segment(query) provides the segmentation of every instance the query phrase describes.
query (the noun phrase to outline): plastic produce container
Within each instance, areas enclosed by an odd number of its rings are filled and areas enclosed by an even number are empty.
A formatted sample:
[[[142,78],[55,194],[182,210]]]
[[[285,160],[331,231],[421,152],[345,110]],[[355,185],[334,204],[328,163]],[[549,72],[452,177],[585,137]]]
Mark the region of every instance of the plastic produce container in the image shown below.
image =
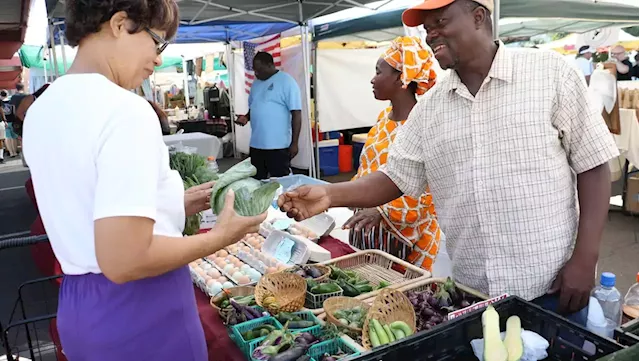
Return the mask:
[[[360,354],[360,352],[349,345],[340,338],[322,342],[312,346],[307,353],[311,357],[316,360],[321,360],[324,354],[327,353],[331,355],[336,354],[340,350],[345,353],[349,357],[354,357]]]
[[[314,178],[304,175],[291,175],[277,178],[272,179],[282,185],[283,191],[288,191],[296,188],[303,185],[325,185],[329,183],[319,179]]]
[[[259,326],[267,324],[273,325],[277,329],[282,329],[283,327],[278,320],[272,317],[264,317],[232,326],[231,329],[234,335],[233,341],[234,340],[242,352],[247,358],[251,358],[251,354],[255,348],[259,346],[266,337],[266,336],[261,337],[251,340],[245,340],[242,335],[242,334]]]
[[[500,316],[501,330],[505,330],[507,318],[516,315],[520,317],[523,329],[529,330],[537,333],[549,341],[548,356],[545,360],[550,361],[593,361],[622,349],[624,347],[610,339],[599,336],[549,311],[543,309],[518,297],[512,296],[493,304]],[[389,361],[393,360],[412,361],[442,360],[453,361],[462,361],[477,360],[473,352],[470,341],[474,339],[483,338],[481,317],[485,309],[480,309],[443,324],[439,325],[428,331],[419,333],[395,343],[378,348],[349,360],[368,361]],[[589,353],[582,348],[583,342],[573,343],[560,338],[559,334],[568,334],[572,337],[590,342],[595,345],[595,353]]]

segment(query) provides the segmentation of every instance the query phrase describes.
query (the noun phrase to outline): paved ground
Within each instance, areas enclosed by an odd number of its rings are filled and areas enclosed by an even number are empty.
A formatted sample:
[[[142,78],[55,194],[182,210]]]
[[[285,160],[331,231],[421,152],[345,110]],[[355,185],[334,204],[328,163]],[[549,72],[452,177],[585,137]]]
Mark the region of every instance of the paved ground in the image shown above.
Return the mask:
[[[626,216],[617,212],[611,212],[602,242],[599,266],[599,271],[612,271],[618,276],[618,288],[624,293],[635,280],[635,275],[638,271],[638,216]],[[28,231],[30,224],[35,218],[35,212],[24,190],[24,183],[29,175],[27,170],[22,167],[20,160],[14,160],[7,164],[0,165],[0,236],[20,232]],[[39,277],[27,249],[12,249],[8,250],[0,250],[0,302],[0,325],[6,327],[16,300],[18,286],[23,282]],[[25,293],[27,316],[44,315],[55,310],[56,293],[52,287],[39,286]],[[36,355],[35,359],[48,361],[56,359],[47,348],[50,343],[48,333],[48,322],[42,322],[30,329],[34,344],[40,344],[45,352],[41,355]],[[10,344],[20,350],[26,350],[26,340],[24,328],[15,328],[10,331]],[[342,175],[326,179],[332,182],[347,181],[351,175]],[[223,172],[235,162],[231,160],[222,160],[219,165]],[[619,185],[614,185],[614,194],[619,194]],[[4,350],[0,346],[0,361],[3,359]],[[25,357],[29,357],[29,353],[21,353]]]

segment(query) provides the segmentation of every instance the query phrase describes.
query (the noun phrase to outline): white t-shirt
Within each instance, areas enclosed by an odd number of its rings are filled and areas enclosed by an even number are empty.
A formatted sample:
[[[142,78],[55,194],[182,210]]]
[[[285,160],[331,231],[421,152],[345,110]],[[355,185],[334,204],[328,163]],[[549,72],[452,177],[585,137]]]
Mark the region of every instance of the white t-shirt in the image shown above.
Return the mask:
[[[584,76],[590,76],[593,72],[593,65],[591,61],[583,57],[579,57],[575,59],[576,66],[580,69],[580,70]]]
[[[155,219],[154,234],[178,237],[182,235],[185,220],[183,183],[178,173],[169,168],[168,151],[162,139],[160,124],[156,115],[149,103],[141,97],[120,87],[99,74],[76,74],[64,76],[55,81],[30,108],[25,120],[23,141],[24,153],[30,168],[39,210],[54,252],[65,274],[102,273],[96,260],[94,240],[94,220],[118,216],[136,216]]]

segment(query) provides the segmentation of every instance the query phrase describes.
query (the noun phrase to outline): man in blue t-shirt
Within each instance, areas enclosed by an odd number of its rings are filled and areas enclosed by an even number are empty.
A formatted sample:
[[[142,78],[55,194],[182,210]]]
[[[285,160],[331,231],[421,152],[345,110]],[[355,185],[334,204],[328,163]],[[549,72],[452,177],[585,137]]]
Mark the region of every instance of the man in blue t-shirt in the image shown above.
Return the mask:
[[[250,143],[250,155],[252,164],[257,168],[256,179],[266,179],[270,177],[281,177],[290,174],[290,160],[298,154],[298,142],[301,126],[301,99],[300,90],[296,82],[290,75],[276,69],[272,56],[265,52],[258,52],[253,60],[253,67],[256,78],[252,85],[249,97],[249,113],[238,116],[236,123],[244,126],[251,120],[252,132]]]

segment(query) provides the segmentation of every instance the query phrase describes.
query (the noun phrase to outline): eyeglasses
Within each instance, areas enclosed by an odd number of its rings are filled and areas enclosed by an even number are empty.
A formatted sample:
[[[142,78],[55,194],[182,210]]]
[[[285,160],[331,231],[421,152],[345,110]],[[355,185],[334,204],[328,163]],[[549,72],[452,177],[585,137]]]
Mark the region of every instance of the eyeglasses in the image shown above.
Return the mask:
[[[169,44],[169,42],[148,28],[144,29],[152,38],[156,45],[156,53],[159,55],[164,51]]]

